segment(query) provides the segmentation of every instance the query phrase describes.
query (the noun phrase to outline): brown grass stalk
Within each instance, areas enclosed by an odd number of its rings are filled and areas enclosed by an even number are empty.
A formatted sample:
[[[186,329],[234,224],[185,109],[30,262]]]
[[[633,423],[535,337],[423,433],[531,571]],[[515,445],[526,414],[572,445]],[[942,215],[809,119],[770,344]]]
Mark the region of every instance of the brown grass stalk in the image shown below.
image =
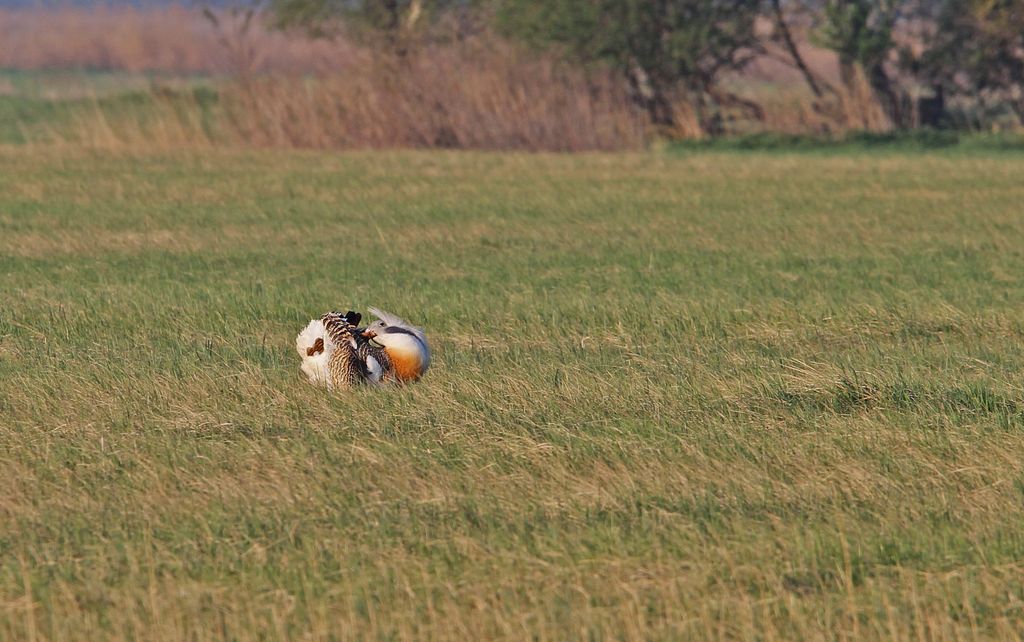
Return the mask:
[[[140,104],[119,111],[115,119],[94,101],[77,110],[66,131],[57,136],[64,142],[100,147],[167,147],[221,144],[292,148],[448,148],[574,151],[637,148],[644,143],[645,125],[642,114],[630,103],[622,86],[610,73],[585,74],[548,58],[519,56],[511,46],[491,44],[490,49],[472,45],[431,48],[404,62],[379,58],[351,68],[348,73],[320,75],[266,74],[220,84],[216,104],[206,109],[191,91],[153,89]]]
[[[457,47],[433,48],[404,63],[380,59],[347,75],[303,78],[277,76],[233,86],[224,93],[225,116],[237,134],[254,145],[299,147],[443,147],[484,149],[567,150],[634,148],[643,143],[643,118],[626,99],[624,90],[608,73],[587,76],[546,59],[519,59],[509,46],[470,51]]]

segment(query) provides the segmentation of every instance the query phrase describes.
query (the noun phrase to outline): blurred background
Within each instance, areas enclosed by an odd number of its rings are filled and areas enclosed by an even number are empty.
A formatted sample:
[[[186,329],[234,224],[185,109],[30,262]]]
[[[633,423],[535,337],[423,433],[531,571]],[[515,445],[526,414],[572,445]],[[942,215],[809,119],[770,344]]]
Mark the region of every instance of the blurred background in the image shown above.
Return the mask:
[[[106,147],[245,146],[311,148],[455,148],[568,151],[637,149],[656,141],[811,137],[890,136],[912,131],[942,137],[972,131],[1011,137],[1024,123],[1024,0],[733,1],[729,0],[274,0],[253,3],[93,2],[42,3],[25,0],[0,0],[0,144],[60,143]]]

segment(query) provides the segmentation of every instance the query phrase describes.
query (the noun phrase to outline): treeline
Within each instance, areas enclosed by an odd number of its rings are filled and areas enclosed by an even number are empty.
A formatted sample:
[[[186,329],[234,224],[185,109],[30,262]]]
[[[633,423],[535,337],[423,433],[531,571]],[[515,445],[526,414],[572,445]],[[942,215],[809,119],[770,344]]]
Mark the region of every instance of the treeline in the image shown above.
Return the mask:
[[[344,32],[401,61],[422,55],[425,43],[464,38],[486,31],[554,53],[584,68],[605,67],[625,81],[631,102],[640,107],[651,125],[667,133],[679,131],[679,105],[686,105],[702,134],[723,134],[738,113],[757,122],[766,116],[757,97],[731,90],[728,80],[759,58],[769,57],[795,68],[813,96],[813,109],[823,113],[837,110],[837,104],[857,96],[880,107],[889,127],[900,129],[920,127],[984,128],[1018,126],[1024,121],[1024,0],[272,0],[267,8],[279,27],[299,27],[324,38]],[[838,64],[838,79],[827,79],[803,58],[801,40],[835,53]]]
[[[92,94],[56,86],[46,94],[67,98],[56,120],[43,118],[51,106],[13,105],[21,120],[6,127],[9,140],[53,139],[103,146],[231,145],[316,148],[451,148],[577,151],[639,149],[654,139],[691,139],[767,132],[837,138],[856,131],[885,132],[923,128],[962,130],[1019,130],[1024,122],[1024,0],[238,0],[257,3],[195,10],[182,7],[0,10],[0,68],[141,71],[148,89],[117,89],[115,77]],[[26,80],[0,74],[0,122],[5,104]]]

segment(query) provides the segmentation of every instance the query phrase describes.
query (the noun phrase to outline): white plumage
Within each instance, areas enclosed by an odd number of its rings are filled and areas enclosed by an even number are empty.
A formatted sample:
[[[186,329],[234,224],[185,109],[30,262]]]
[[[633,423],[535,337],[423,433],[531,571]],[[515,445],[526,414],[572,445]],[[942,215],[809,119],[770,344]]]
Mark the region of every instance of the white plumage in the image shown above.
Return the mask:
[[[296,336],[296,348],[302,360],[300,368],[312,384],[324,386],[329,389],[333,388],[329,368],[329,362],[332,354],[337,347],[328,335],[321,319],[314,319]]]
[[[362,316],[350,311],[345,315],[330,313],[312,321],[296,336],[296,348],[302,360],[300,368],[311,383],[331,389],[348,387],[359,382],[375,385],[397,382],[404,383],[418,380],[428,369],[431,359],[430,351],[424,331],[393,314],[374,308],[368,308],[379,319],[365,328],[355,328]]]

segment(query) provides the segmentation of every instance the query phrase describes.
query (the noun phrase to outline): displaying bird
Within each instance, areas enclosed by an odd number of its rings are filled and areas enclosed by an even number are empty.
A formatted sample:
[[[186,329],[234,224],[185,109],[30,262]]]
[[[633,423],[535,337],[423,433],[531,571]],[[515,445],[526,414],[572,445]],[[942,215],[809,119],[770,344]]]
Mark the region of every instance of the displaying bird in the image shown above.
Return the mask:
[[[351,310],[345,313],[331,312],[311,321],[296,339],[296,348],[302,358],[301,368],[312,384],[324,386],[331,390],[348,388],[361,383],[380,385],[415,381],[425,373],[430,363],[430,350],[423,330],[390,313],[369,308],[379,319],[365,328],[357,327],[363,315]]]
[[[393,314],[372,307],[368,310],[379,319],[368,325],[361,335],[367,341],[363,359],[367,367],[367,379],[372,383],[381,383],[393,380],[404,383],[417,380],[426,372],[430,364],[430,350],[423,329],[413,325]]]

